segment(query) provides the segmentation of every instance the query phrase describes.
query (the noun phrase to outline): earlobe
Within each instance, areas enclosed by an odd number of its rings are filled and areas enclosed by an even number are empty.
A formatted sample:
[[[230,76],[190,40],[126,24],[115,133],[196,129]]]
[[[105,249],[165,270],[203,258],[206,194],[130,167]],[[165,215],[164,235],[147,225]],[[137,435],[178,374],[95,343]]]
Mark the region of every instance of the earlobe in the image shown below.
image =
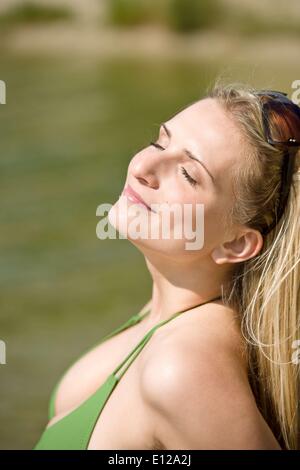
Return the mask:
[[[231,241],[223,243],[214,249],[211,253],[212,258],[216,264],[233,263],[238,263],[246,260],[252,258],[258,254],[261,249],[263,244],[263,240],[261,235],[258,231],[254,230],[249,230],[241,236]]]

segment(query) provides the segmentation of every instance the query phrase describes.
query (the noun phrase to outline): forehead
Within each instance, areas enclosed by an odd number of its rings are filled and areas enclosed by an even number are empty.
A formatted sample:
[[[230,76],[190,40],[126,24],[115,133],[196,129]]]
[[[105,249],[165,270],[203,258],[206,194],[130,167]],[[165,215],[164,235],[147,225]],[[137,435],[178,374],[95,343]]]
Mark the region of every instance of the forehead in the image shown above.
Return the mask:
[[[202,158],[212,173],[217,177],[222,172],[229,172],[231,167],[237,162],[241,154],[242,136],[239,130],[231,117],[215,99],[209,98],[205,98],[194,103],[173,116],[166,124],[172,133],[172,137],[181,145]]]

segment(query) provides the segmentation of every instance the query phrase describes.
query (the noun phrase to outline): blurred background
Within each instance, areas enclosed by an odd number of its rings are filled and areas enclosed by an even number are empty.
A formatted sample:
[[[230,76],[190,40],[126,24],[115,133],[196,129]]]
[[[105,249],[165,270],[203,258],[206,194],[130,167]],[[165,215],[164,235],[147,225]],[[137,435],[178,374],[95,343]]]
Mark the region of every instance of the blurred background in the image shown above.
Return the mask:
[[[158,124],[191,102],[201,98],[217,76],[221,75],[229,80],[244,81],[258,87],[283,90],[291,96],[291,83],[300,77],[300,4],[299,0],[140,0],[0,0],[0,79],[6,82],[6,104],[0,105],[0,165],[1,219],[0,242],[0,338],[6,342],[6,364],[0,365],[0,449],[32,449],[47,422],[48,404],[52,388],[72,361],[139,310],[151,298],[151,281],[141,253],[126,240],[99,240],[96,236],[96,207],[103,202],[114,204],[123,187],[130,158],[156,136]]]

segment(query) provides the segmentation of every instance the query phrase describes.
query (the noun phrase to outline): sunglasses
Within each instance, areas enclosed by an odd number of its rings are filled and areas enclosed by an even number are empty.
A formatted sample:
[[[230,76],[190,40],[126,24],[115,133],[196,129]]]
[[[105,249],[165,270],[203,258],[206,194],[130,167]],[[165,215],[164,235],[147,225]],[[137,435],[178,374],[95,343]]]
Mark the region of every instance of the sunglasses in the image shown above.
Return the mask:
[[[300,108],[292,101],[288,98],[286,93],[272,90],[260,90],[253,93],[261,98],[262,110],[262,115],[265,138],[269,144],[284,150],[281,172],[281,180],[280,195],[278,205],[275,211],[275,216],[271,224],[266,226],[262,230],[262,234],[265,235],[271,231],[278,223],[282,216],[287,202],[292,182],[293,174],[295,166],[295,156],[300,146]],[[272,135],[271,130],[271,122],[273,131],[277,135]]]

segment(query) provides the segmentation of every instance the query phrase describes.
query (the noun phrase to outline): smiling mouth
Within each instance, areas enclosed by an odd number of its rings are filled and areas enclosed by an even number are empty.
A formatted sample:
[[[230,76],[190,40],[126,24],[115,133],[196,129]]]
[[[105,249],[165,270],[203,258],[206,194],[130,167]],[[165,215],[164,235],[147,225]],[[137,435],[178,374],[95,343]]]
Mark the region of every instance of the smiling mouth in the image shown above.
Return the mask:
[[[123,193],[122,194],[127,197],[127,199],[133,203],[141,205],[147,209],[149,211],[153,211],[150,206],[146,204],[144,200],[129,186],[131,185],[127,185],[123,191]]]

